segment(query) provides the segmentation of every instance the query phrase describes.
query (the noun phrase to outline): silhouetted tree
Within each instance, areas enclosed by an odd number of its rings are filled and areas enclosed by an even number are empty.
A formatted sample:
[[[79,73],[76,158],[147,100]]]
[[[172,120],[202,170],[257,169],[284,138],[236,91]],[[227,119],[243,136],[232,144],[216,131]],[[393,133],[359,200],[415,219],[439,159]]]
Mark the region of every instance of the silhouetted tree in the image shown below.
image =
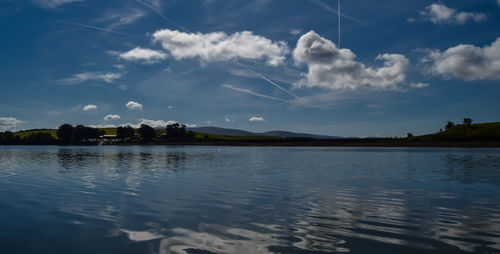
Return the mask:
[[[73,126],[69,124],[62,124],[58,129],[56,133],[58,137],[64,145],[65,144],[70,144],[73,136]]]
[[[88,142],[95,139],[99,138],[102,133],[100,129],[88,127],[82,125],[78,125],[74,128],[73,133],[73,139],[75,144],[87,143]]]
[[[463,120],[463,124],[467,125],[471,125],[473,121],[471,118],[464,118]]]
[[[135,136],[135,131],[131,126],[127,126],[125,127],[118,127],[117,130],[117,138],[121,139],[132,138]]]
[[[139,133],[144,143],[145,142],[149,142],[154,138],[156,134],[155,130],[151,127],[147,125],[143,124],[142,123],[139,129]]]
[[[181,139],[187,137],[186,132],[186,125],[182,125],[182,126],[178,123],[173,124],[167,125],[166,130],[167,134],[167,138],[172,139]]]
[[[452,122],[450,121],[449,120],[445,126],[445,130],[448,130],[454,127],[456,125]]]
[[[411,133],[407,133],[407,138],[411,138],[415,136]]]

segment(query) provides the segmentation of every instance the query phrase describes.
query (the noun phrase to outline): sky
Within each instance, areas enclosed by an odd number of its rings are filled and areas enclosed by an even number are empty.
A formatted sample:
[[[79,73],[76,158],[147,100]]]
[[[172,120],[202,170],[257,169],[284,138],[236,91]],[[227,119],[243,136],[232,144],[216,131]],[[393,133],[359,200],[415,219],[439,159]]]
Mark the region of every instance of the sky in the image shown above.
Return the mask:
[[[460,122],[465,116],[477,122],[500,122],[500,0],[443,0],[439,1],[389,0],[372,1],[340,0],[340,25],[337,0],[125,0],[113,1],[79,0],[0,0],[0,131],[39,128],[56,128],[63,123],[82,124],[96,127],[147,124],[158,128],[174,122],[195,126],[212,126],[258,131],[283,130],[349,137],[404,136],[409,132],[417,135],[437,132],[449,121]]]

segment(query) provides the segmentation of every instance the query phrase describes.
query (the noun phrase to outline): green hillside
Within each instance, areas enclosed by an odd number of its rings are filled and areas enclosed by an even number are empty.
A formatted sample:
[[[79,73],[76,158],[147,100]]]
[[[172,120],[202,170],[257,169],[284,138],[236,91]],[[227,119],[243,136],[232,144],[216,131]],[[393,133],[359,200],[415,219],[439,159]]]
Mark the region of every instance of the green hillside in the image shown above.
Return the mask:
[[[455,126],[445,131],[439,133],[415,137],[412,139],[435,140],[500,140],[500,122],[493,122],[491,123],[485,123],[473,124],[469,125],[463,124]]]

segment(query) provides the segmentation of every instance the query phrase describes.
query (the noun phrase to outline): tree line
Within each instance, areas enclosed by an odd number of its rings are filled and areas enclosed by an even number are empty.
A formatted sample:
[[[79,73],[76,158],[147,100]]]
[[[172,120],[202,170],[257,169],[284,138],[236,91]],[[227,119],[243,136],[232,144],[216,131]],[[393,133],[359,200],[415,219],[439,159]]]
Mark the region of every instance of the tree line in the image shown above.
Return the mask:
[[[29,135],[24,136],[8,131],[4,132],[0,132],[0,145],[95,145],[109,138],[113,139],[113,142],[120,143],[149,143],[155,141],[178,141],[191,140],[195,138],[193,131],[187,131],[187,126],[176,123],[165,126],[165,133],[158,134],[155,129],[148,125],[142,124],[138,130],[130,126],[118,127],[116,130],[116,138],[112,135],[109,137],[105,136],[105,131],[97,128],[88,127],[83,125],[79,125],[73,126],[69,124],[63,124],[57,129],[56,134],[57,138],[47,132],[42,132],[48,130],[31,130]]]

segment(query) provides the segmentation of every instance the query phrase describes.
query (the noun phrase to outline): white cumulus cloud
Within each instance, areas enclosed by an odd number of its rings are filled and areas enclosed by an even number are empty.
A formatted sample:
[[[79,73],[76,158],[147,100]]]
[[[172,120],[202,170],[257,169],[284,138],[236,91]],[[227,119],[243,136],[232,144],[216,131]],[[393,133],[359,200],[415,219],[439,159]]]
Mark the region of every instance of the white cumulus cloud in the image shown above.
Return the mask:
[[[472,20],[476,22],[480,22],[486,20],[487,18],[486,14],[482,13],[466,12],[458,12],[456,9],[450,8],[441,3],[435,3],[428,6],[422,11],[420,11],[420,15],[425,19],[430,21],[435,24],[442,24],[446,23],[451,24],[464,24],[470,20]]]
[[[237,32],[233,34],[229,35],[223,32],[199,33],[188,33],[175,30],[164,29],[158,31],[153,34],[154,40],[160,42],[165,50],[167,50],[177,59],[182,59],[199,57],[203,61],[219,61],[230,60],[240,58],[256,60],[267,59],[267,63],[272,66],[280,65],[285,61],[285,56],[289,51],[285,42],[274,42],[264,37],[256,35],[249,31]]]
[[[121,117],[119,115],[115,115],[109,114],[111,115],[106,115],[104,118],[105,121],[120,119]]]
[[[103,81],[107,83],[112,83],[116,80],[121,78],[123,74],[119,73],[112,73],[92,72],[85,72],[77,74],[73,76],[68,78],[60,79],[59,81],[64,84],[69,85],[73,85],[82,83],[88,81]]]
[[[427,62],[432,62],[431,72],[446,77],[454,77],[463,79],[468,81],[479,80],[500,80],[500,38],[497,38],[491,45],[487,45],[483,47],[477,47],[473,45],[463,44],[450,48],[442,52],[438,50],[433,51],[422,61]]]
[[[90,104],[88,105],[87,105],[83,107],[83,111],[97,110],[95,109],[99,108],[95,105],[92,105]]]
[[[133,101],[129,101],[126,105],[126,107],[132,110],[141,110],[143,109],[143,105],[137,102]]]
[[[2,130],[2,131],[15,129],[18,124],[25,123],[25,121],[22,121],[17,119],[13,117],[0,117],[0,130]]]
[[[265,121],[264,117],[254,116],[252,116],[249,120],[250,122]]]
[[[340,49],[331,41],[320,36],[312,30],[300,37],[296,47],[293,52],[293,57],[297,65],[308,65],[308,72],[305,79],[295,84],[297,86],[316,87],[320,87],[328,89],[355,89],[361,87],[369,87],[385,89],[390,88],[394,88],[403,83],[404,83],[409,65],[409,61],[404,55],[398,54],[380,54],[376,59],[384,62],[383,66],[379,68],[375,68],[367,67],[362,63],[355,61],[356,56],[350,49]]]
[[[120,54],[119,57],[120,58],[125,60],[146,63],[150,64],[151,63],[156,63],[166,59],[167,55],[163,52],[139,47],[137,47],[131,50]]]
[[[31,1],[39,6],[46,8],[55,8],[59,6],[60,5],[69,3],[74,2],[81,2],[84,0],[33,0]]]

